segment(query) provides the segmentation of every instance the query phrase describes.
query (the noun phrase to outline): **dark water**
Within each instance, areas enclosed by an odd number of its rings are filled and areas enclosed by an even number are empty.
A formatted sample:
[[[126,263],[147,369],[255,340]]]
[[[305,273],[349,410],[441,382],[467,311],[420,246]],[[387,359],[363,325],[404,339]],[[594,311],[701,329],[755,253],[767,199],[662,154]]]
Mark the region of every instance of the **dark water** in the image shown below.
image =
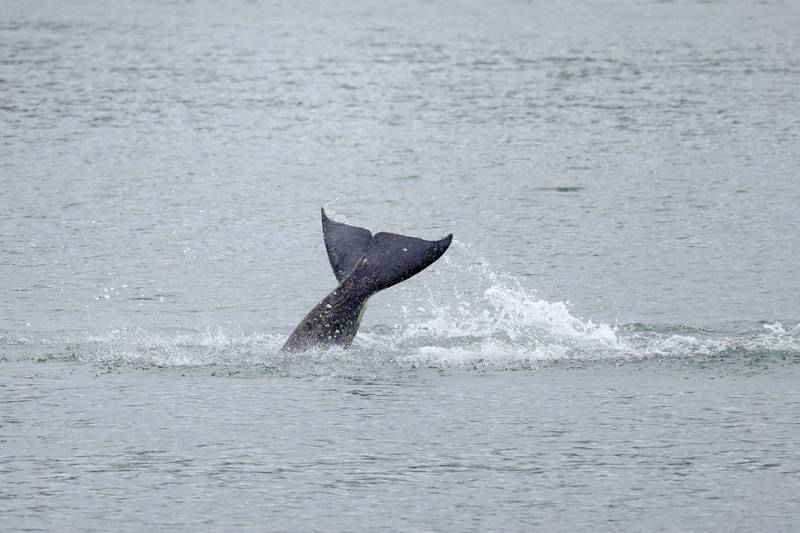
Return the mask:
[[[0,2],[0,530],[560,530],[793,531],[800,520],[800,251],[800,5],[793,2],[416,2],[406,3]],[[283,356],[276,351],[296,322],[334,286],[318,227],[321,204],[338,220],[432,239],[453,232],[458,240],[432,269],[372,299],[354,349]]]

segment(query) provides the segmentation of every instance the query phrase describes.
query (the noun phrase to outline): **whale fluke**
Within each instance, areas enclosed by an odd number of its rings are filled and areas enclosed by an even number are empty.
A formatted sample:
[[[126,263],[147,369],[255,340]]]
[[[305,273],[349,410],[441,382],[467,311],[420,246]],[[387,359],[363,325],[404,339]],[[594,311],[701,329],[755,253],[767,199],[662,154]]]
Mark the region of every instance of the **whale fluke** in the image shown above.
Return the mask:
[[[314,347],[349,346],[357,332],[367,299],[375,293],[390,287],[415,275],[436,261],[448,248],[452,240],[452,234],[440,240],[432,241],[391,233],[381,232],[374,235],[367,229],[334,221],[321,209],[323,236],[329,260],[339,285],[302,320],[284,344],[282,351],[299,351]]]

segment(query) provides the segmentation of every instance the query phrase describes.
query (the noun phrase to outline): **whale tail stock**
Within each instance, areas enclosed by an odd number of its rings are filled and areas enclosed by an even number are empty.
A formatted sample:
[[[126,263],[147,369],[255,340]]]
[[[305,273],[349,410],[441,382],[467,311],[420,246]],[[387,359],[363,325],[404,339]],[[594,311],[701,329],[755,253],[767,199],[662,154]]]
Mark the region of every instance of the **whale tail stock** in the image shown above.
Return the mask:
[[[327,217],[323,207],[321,213],[324,240],[330,263],[336,277],[340,283],[349,277],[363,290],[370,295],[399,283],[422,271],[442,256],[452,242],[452,234],[440,240],[432,241],[392,233],[380,232],[374,235],[367,229],[334,221]]]

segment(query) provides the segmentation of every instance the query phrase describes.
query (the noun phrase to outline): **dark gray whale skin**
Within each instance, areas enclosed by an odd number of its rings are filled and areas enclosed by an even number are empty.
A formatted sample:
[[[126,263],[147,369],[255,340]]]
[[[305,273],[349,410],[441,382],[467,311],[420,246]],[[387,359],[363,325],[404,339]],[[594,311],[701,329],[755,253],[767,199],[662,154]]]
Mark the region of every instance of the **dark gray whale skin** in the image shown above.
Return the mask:
[[[321,213],[324,240],[330,263],[339,285],[306,315],[286,341],[281,351],[294,352],[336,346],[349,347],[357,333],[368,297],[413,276],[426,268],[444,254],[452,240],[452,234],[438,241],[430,241],[396,234],[381,232],[374,235],[367,229],[336,222],[328,218],[322,208]]]

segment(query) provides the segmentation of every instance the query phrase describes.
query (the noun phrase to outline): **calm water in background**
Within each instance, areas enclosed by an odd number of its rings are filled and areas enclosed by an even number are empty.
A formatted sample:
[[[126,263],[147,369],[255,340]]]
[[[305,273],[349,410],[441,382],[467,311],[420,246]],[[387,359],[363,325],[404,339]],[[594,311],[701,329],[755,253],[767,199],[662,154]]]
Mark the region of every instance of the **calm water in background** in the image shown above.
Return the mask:
[[[0,508],[0,530],[43,529],[463,530],[467,529],[794,530],[800,520],[800,158],[800,5],[793,2],[580,2],[420,3],[118,2],[1,2],[0,7]],[[354,349],[284,357],[276,351],[298,320],[334,286],[318,227],[321,204],[338,220],[435,239],[453,231],[457,241],[440,262],[417,277],[373,298]]]

